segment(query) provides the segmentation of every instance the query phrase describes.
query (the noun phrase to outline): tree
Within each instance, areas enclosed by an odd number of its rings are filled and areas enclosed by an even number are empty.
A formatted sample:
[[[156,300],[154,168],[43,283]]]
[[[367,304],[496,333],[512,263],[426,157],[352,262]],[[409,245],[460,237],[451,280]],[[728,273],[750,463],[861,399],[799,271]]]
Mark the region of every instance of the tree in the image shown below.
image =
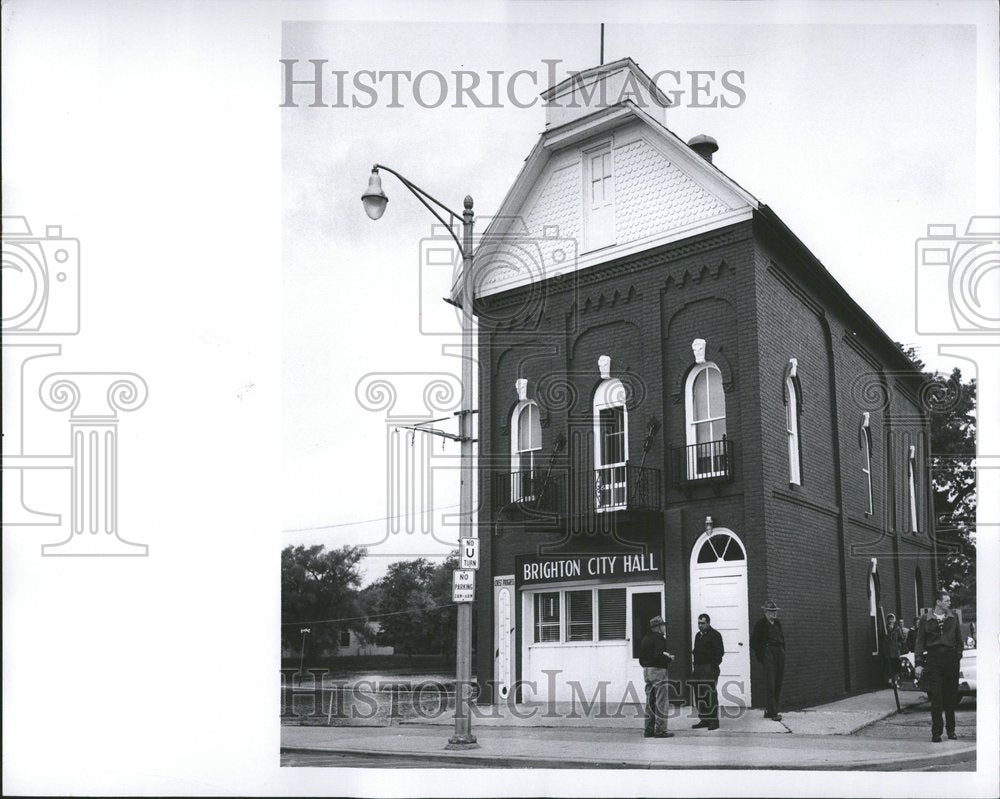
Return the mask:
[[[359,600],[360,573],[357,567],[366,554],[365,548],[346,546],[327,552],[323,545],[289,547],[282,550],[282,648],[298,651],[302,641],[301,630],[303,626],[310,628],[306,641],[307,650],[315,654],[336,648],[340,632],[349,629],[354,630],[364,638],[367,634],[364,610]]]
[[[396,651],[411,656],[415,654],[450,654],[454,651],[456,610],[451,600],[452,570],[457,567],[457,554],[452,554],[443,563],[435,565],[425,558],[397,562],[390,565],[386,575],[363,591],[364,601],[373,618],[380,623],[381,631],[378,637],[380,642],[395,647]]]
[[[951,592],[953,607],[975,608],[976,588],[976,529],[975,522],[977,498],[975,465],[976,441],[976,379],[963,382],[961,370],[954,368],[948,378],[924,371],[925,366],[913,347],[899,347],[932,384],[925,393],[930,423],[931,476],[936,533],[939,556],[938,575],[940,586]]]

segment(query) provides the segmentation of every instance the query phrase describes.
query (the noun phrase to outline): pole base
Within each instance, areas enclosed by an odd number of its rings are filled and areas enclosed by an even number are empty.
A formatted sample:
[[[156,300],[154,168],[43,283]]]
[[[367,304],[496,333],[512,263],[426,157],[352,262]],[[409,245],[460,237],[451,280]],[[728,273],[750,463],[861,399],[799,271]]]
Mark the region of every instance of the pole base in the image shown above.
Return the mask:
[[[475,736],[471,734],[464,736],[452,736],[445,748],[447,750],[467,750],[481,748]]]

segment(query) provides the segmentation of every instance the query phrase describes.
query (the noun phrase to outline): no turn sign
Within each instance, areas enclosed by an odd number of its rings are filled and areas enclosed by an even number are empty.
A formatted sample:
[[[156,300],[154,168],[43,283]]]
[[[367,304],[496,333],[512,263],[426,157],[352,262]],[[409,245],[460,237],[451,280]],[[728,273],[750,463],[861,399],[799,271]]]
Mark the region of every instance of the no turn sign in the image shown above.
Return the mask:
[[[479,538],[460,538],[460,566],[463,570],[468,569],[479,569]]]
[[[459,603],[474,602],[475,584],[475,571],[470,569],[457,569],[453,571],[453,602]]]

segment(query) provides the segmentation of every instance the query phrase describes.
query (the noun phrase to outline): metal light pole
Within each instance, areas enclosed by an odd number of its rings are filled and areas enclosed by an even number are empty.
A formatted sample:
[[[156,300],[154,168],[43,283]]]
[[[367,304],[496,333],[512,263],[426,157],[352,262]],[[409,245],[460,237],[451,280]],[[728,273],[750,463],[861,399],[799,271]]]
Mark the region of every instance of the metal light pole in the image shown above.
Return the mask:
[[[463,213],[459,215],[394,170],[383,165],[375,164],[362,200],[367,215],[374,220],[380,219],[389,200],[382,189],[379,171],[384,170],[396,176],[446,228],[458,247],[463,259],[461,291],[462,357],[461,380],[461,408],[459,412],[459,431],[457,436],[433,429],[413,428],[460,441],[460,538],[476,538],[472,520],[473,503],[472,488],[472,428],[473,360],[472,339],[473,287],[473,198],[465,196]],[[446,748],[455,749],[478,748],[477,740],[471,732],[470,698],[471,694],[471,602],[459,602],[457,616],[456,700],[455,729]],[[431,204],[462,224],[462,240],[457,237],[452,227]]]
[[[300,675],[304,673],[304,655],[306,635],[311,632],[310,628],[301,628],[300,632],[302,636],[301,645],[300,666],[299,673]]]

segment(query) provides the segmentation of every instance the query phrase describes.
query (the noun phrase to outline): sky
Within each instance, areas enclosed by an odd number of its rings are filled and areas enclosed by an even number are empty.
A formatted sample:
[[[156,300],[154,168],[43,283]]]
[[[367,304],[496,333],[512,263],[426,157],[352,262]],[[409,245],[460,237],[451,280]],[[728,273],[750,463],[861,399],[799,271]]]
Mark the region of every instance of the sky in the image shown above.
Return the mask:
[[[554,69],[558,80],[600,62],[600,17],[575,23],[496,21],[287,22],[281,51],[297,81],[315,77],[310,59],[325,59],[324,70],[344,72],[342,88],[327,77],[324,102],[342,107],[312,107],[313,87],[296,85],[282,110],[283,298],[284,541],[288,544],[365,545],[364,580],[376,579],[399,555],[441,557],[456,539],[455,521],[427,508],[455,508],[458,481],[437,478],[430,493],[410,506],[389,504],[386,414],[365,407],[354,394],[364,376],[376,371],[401,390],[393,413],[425,411],[419,402],[404,409],[415,371],[457,374],[457,359],[442,353],[442,344],[458,342],[456,317],[435,300],[448,290],[448,275],[421,270],[420,244],[436,221],[391,175],[382,174],[389,209],[377,224],[364,217],[359,199],[373,161],[389,165],[456,210],[470,193],[481,221],[496,211],[546,122],[540,94]],[[824,22],[774,11],[742,16],[726,13],[695,23],[679,13],[640,23],[625,13],[605,25],[605,62],[630,55],[651,76],[669,69],[658,84],[678,101],[667,113],[667,126],[685,140],[705,132],[720,142],[713,163],[777,212],[890,336],[916,348],[931,367],[947,371],[960,362],[937,355],[937,337],[919,335],[915,328],[915,244],[930,223],[964,224],[990,194],[981,182],[996,171],[996,157],[979,137],[984,109],[977,105],[977,33],[970,24],[930,24],[919,12],[871,22],[846,14]],[[480,77],[480,102],[500,107],[457,107],[456,70]],[[389,79],[361,76],[378,96],[352,87],[360,71],[407,70],[394,97]],[[457,457],[457,444],[431,439],[436,477]],[[512,99],[505,88],[518,69],[536,73],[514,79]],[[499,102],[492,91],[490,73],[499,73]],[[436,74],[450,82],[443,102]],[[450,325],[454,336],[427,335]],[[989,290],[1000,293],[995,269]]]
[[[599,58],[598,24],[606,23],[606,59],[630,55],[650,74],[666,69],[742,71],[745,102],[734,108],[672,108],[666,123],[684,139],[704,131],[720,141],[717,165],[776,211],[892,337],[915,343],[937,368],[979,369],[982,408],[999,409],[997,347],[975,349],[976,336],[945,337],[949,355],[914,332],[915,245],[930,223],[964,224],[971,214],[998,214],[997,8],[993,2],[771,3],[301,2],[102,0],[8,0],[1,4],[3,214],[25,216],[35,246],[56,256],[63,238],[80,244],[65,267],[74,280],[51,283],[52,324],[70,321],[79,299],[79,331],[49,329],[3,337],[4,489],[23,476],[23,493],[5,494],[2,562],[4,794],[330,794],[331,778],[343,793],[390,795],[415,791],[409,774],[279,769],[275,677],[280,665],[280,550],[288,544],[367,545],[365,581],[375,580],[393,558],[444,555],[456,528],[436,516],[422,528],[418,511],[457,505],[456,446],[434,439],[425,453],[391,429],[427,409],[424,397],[446,407],[455,401],[454,341],[448,333],[447,273],[421,266],[421,240],[434,234],[428,214],[392,177],[384,178],[390,208],[377,224],[364,217],[359,199],[374,161],[390,165],[454,208],[470,193],[482,221],[496,210],[545,123],[543,107],[403,108],[282,108],[282,58],[320,59],[353,77],[362,70],[500,71],[588,68]],[[114,535],[76,536],[71,532],[71,414],[104,413],[117,443],[113,487]],[[980,531],[1000,518],[982,515],[999,491],[1000,435],[995,413],[980,416]],[[393,442],[404,459],[426,457],[434,466],[434,487],[390,505],[387,463]],[[892,797],[940,787],[871,773],[857,790]],[[50,376],[87,385],[86,404],[70,411],[40,390]],[[799,796],[805,787],[753,773],[740,776],[742,790]],[[983,757],[979,774],[947,775],[967,796],[996,793]],[[149,390],[144,402],[109,405],[107,388],[123,377]],[[621,790],[618,776],[593,773],[585,785],[542,786],[572,794]],[[997,581],[980,580],[982,629],[996,629]],[[996,713],[982,713],[977,733],[983,752],[998,752]],[[437,776],[436,788],[453,794],[481,785],[460,773]],[[980,535],[979,568],[996,573],[997,537]],[[634,774],[629,794],[664,793],[655,775]],[[50,515],[38,526],[11,521],[24,507]],[[507,791],[535,796],[544,788],[512,779]],[[387,382],[398,391],[393,420],[386,420]],[[996,640],[983,635],[980,657],[996,659]],[[60,468],[19,470],[20,456]],[[397,532],[386,532],[389,513],[403,518]],[[673,790],[695,790],[678,775]],[[83,558],[74,547],[102,549]]]

